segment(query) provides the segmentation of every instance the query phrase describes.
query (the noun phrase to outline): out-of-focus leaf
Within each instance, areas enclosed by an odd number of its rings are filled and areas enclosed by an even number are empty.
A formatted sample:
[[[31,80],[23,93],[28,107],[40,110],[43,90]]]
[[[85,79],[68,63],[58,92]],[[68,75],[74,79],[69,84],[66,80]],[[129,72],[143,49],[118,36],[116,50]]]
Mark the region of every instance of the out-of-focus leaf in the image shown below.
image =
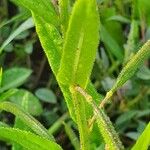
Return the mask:
[[[7,100],[14,94],[19,90],[17,89],[11,89],[5,92],[1,93],[0,94],[0,102],[6,101]]]
[[[0,25],[0,29],[5,26],[15,21],[16,21],[20,20],[18,21],[26,19],[29,17],[30,17],[31,14],[29,10],[26,10],[20,13],[8,20],[1,23]]]
[[[123,57],[123,53],[122,49],[118,44],[108,32],[105,27],[101,24],[101,32],[100,32],[102,43],[103,41],[105,45],[109,48],[111,53],[119,60],[122,61]]]
[[[25,44],[25,49],[24,49],[27,54],[31,54],[33,51],[33,43],[31,42],[29,42]]]
[[[118,117],[116,121],[116,125],[118,126],[126,122],[131,120],[137,113],[137,111],[129,111],[127,112],[126,112],[122,114]]]
[[[126,136],[134,140],[137,140],[140,135],[140,133],[136,132],[129,132],[125,134]]]
[[[49,103],[53,103],[53,104],[57,103],[57,100],[55,94],[50,90],[46,88],[38,88],[40,89],[36,90],[35,94],[39,99]]]
[[[30,18],[28,19],[24,22],[11,34],[10,35],[4,42],[0,48],[0,54],[4,48],[18,35],[24,31],[29,29],[35,26],[34,25],[32,18]]]
[[[12,68],[10,69],[9,69],[3,72],[2,81],[2,87],[0,89],[0,93],[2,93],[2,92],[7,90],[11,88],[15,88],[23,84],[31,74],[33,72],[29,69],[23,68]]]
[[[1,87],[2,81],[2,77],[3,71],[1,67],[0,68],[0,89]]]
[[[113,21],[111,20],[115,21],[118,21],[122,23],[130,23],[130,20],[127,18],[123,16],[119,15],[114,15],[116,16],[112,16],[107,19],[109,21]]]
[[[137,77],[143,80],[150,80],[150,68],[149,70],[146,66],[142,66],[139,70],[136,75],[137,75]]]
[[[111,88],[115,82],[115,80],[109,77],[105,77],[101,82],[104,89],[106,91],[110,90]]]
[[[68,124],[70,123],[64,123],[65,131],[69,138],[71,142],[75,149],[75,150],[79,150],[80,149],[80,145],[79,140],[77,136],[74,132],[72,128],[71,129],[71,125]]]
[[[21,106],[23,106],[24,109],[32,115],[33,115],[37,116],[41,114],[43,110],[42,111],[42,107],[38,99],[30,92],[26,90],[20,89],[22,90],[18,90],[18,92],[17,92],[11,97],[10,98],[11,101]]]

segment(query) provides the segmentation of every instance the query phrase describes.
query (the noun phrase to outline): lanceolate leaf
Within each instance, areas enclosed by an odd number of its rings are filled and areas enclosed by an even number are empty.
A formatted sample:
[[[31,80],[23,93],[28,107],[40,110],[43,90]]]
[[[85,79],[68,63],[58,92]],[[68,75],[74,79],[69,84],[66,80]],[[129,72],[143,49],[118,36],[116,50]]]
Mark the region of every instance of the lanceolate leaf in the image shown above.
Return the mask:
[[[59,33],[56,28],[52,25],[51,25],[48,23],[42,20],[41,17],[37,16],[36,13],[33,12],[32,14],[33,14],[34,21],[36,25],[36,30],[39,36],[41,43],[44,48],[44,50],[47,56],[48,60],[55,75],[57,74],[60,64],[61,56],[62,51],[61,53],[62,40]]]
[[[96,4],[95,0],[90,1],[88,2],[84,0],[78,0],[75,5],[71,16],[70,19],[68,28],[64,45],[60,68],[58,75],[58,81],[62,83],[67,85],[72,84],[78,84],[83,87],[85,88],[89,80],[89,78],[93,64],[96,54],[96,50],[98,45],[99,35],[99,31],[98,33],[99,27],[99,21],[98,14],[96,10]],[[68,63],[66,66],[66,62]]]
[[[62,150],[62,149],[59,145],[54,142],[47,139],[34,134],[30,132],[24,131],[18,129],[6,127],[0,127],[0,140],[7,141],[5,140],[9,141],[14,142],[29,150],[51,150],[49,149],[54,150]]]
[[[126,81],[130,79],[141,65],[145,60],[146,59],[150,56],[150,40],[146,42],[142,47],[130,60],[123,68],[118,77],[116,82],[113,86],[109,92],[108,91],[105,98],[100,105],[100,107],[103,107],[104,105],[117,89],[121,87]]]
[[[47,22],[51,24],[58,25],[59,19],[58,21],[58,17],[54,8],[50,0],[11,0],[14,2],[18,4],[19,5],[21,5],[32,11],[37,14],[37,15],[41,17]]]
[[[148,148],[150,145],[150,123],[149,123],[142,134],[138,139],[136,143],[132,149],[133,150],[148,150]]]
[[[18,106],[12,103],[8,102],[3,102],[1,103],[0,104],[0,109],[3,110],[10,112],[20,119],[23,122],[29,127],[36,133],[50,140],[54,141],[54,139],[52,135],[48,133],[48,132],[43,126],[40,122],[39,122],[26,112],[18,107]]]
[[[120,74],[117,79],[116,83],[115,84],[112,88],[111,91],[113,92],[115,91],[124,84],[127,80],[131,78],[140,66],[150,55],[150,40],[146,42],[142,47],[130,60],[127,64],[122,70]]]

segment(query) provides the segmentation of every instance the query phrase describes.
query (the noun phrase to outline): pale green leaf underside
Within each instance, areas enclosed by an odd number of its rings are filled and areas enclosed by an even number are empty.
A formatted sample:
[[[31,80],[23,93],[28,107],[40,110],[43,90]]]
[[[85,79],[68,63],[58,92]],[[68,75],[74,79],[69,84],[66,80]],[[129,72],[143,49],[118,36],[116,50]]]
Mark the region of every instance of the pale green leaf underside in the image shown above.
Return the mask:
[[[17,143],[23,147],[29,150],[51,150],[49,149],[54,150],[62,150],[61,147],[54,142],[47,139],[34,134],[30,132],[24,131],[18,129],[6,127],[0,127],[0,140],[7,141],[11,141],[13,144],[13,142]]]

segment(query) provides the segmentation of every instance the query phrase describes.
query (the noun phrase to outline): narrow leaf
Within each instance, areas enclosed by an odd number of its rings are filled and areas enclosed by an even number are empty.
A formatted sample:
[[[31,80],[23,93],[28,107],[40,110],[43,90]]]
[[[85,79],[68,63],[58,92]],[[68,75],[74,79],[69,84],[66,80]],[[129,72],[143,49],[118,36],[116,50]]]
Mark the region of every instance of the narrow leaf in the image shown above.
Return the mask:
[[[148,150],[148,148],[150,145],[150,123],[148,123],[147,127],[145,129],[138,139],[136,143],[133,147],[132,150]]]
[[[106,96],[102,102],[101,102],[99,107],[101,108],[104,107],[105,103],[108,101],[115,91],[119,88],[128,80],[134,75],[137,70],[145,60],[146,59],[150,56],[150,40],[148,40],[142,47],[130,60],[123,68],[118,77],[116,82],[113,86],[109,92],[107,92]]]
[[[0,94],[0,102],[6,101],[7,100],[19,90],[17,89],[11,89],[5,92],[1,93]]]
[[[58,17],[54,8],[51,2],[52,1],[46,0],[33,0],[35,1],[31,0],[11,0],[14,2],[18,5],[21,5],[25,7],[33,12],[44,19],[46,22],[51,24],[58,25],[59,19],[58,21]]]
[[[64,45],[60,68],[58,75],[58,79],[61,83],[66,84],[71,84],[73,83],[81,85],[82,87],[86,87],[87,83],[89,82],[89,78],[93,64],[96,54],[99,38],[99,22],[98,13],[96,9],[96,4],[95,0],[93,0],[88,3],[84,0],[79,0],[81,1],[77,1],[74,7],[72,14],[70,18],[69,24]],[[68,65],[65,65],[67,61]]]
[[[66,32],[68,28],[69,16],[69,6],[70,8],[69,2],[70,4],[69,0],[59,0],[59,6],[60,16],[62,31],[64,38],[66,33]]]
[[[111,91],[113,92],[115,91],[120,87],[129,79],[133,76],[142,63],[150,56],[150,40],[146,42],[142,47],[132,58],[122,70],[119,75],[116,82],[112,88]]]
[[[35,119],[29,114],[20,108],[16,105],[12,103],[8,102],[3,102],[1,103],[0,104],[0,109],[10,112],[20,119],[23,122],[29,127],[36,133],[53,141],[54,140],[53,136],[49,134],[47,130],[44,128],[42,124]]]
[[[118,60],[122,61],[123,59],[123,52],[121,48],[118,44],[108,32],[105,27],[101,24],[101,32],[100,33],[102,42],[106,45],[104,46],[107,46],[110,50],[110,51]]]
[[[29,29],[35,26],[34,25],[32,18],[30,18],[28,19],[24,22],[11,34],[10,35],[4,42],[0,48],[0,54],[4,48],[17,36],[24,31]]]
[[[65,131],[69,138],[71,142],[75,149],[75,150],[79,150],[80,149],[80,145],[78,137],[76,135],[71,127],[72,126],[68,124],[70,123],[64,123]]]
[[[8,140],[12,142],[15,142],[19,144],[23,147],[29,150],[50,150],[48,149],[55,150],[62,150],[60,146],[54,142],[47,139],[34,134],[30,132],[24,131],[18,129],[5,127],[0,127],[0,139],[4,141]]]
[[[41,43],[44,48],[44,50],[45,52],[51,67],[55,75],[56,74],[57,74],[59,68],[61,56],[62,51],[61,53],[62,40],[60,35],[57,29],[52,25],[51,25],[48,23],[44,21],[38,16],[37,17],[36,13],[32,13],[33,15],[34,21],[36,25],[36,30],[39,36]]]

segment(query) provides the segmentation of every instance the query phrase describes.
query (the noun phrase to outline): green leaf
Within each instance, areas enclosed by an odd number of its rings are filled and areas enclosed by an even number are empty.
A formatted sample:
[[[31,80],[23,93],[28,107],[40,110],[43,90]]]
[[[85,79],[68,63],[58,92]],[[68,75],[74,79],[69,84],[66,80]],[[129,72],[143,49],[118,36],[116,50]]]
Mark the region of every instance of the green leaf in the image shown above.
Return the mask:
[[[0,48],[0,54],[4,48],[17,36],[21,33],[35,26],[34,25],[32,18],[27,19],[25,22],[24,22],[11,34],[10,35],[4,42]]]
[[[2,93],[2,92],[7,90],[11,88],[15,88],[18,87],[24,83],[31,74],[33,72],[29,69],[23,68],[13,68],[9,69],[3,72],[2,81],[2,87],[0,89],[0,93]]]
[[[10,98],[11,101],[21,106],[23,106],[24,109],[32,115],[37,116],[41,114],[43,110],[42,111],[42,106],[38,99],[30,92],[26,90],[22,89],[21,90],[17,90],[19,91],[17,92],[11,97]]]
[[[89,82],[89,78],[95,57],[99,39],[99,21],[98,14],[96,10],[95,1],[93,0],[88,3],[88,2],[84,0],[79,0],[81,1],[77,1],[73,9],[72,15],[71,15],[64,45],[63,49],[63,53],[59,72],[57,76],[59,82],[63,84],[69,85],[74,84],[78,84],[83,87],[85,88],[86,87],[88,82]],[[67,61],[67,66],[66,64]]]
[[[65,37],[66,32],[68,28],[69,16],[70,18],[69,13],[69,9],[70,5],[68,4],[70,4],[69,0],[59,0],[59,4],[60,16],[62,31],[64,37]]]
[[[2,68],[0,68],[0,87],[1,89],[2,80],[2,76],[3,72]]]
[[[34,21],[36,26],[36,30],[39,36],[39,38],[43,47],[47,57],[50,65],[55,75],[56,75],[59,69],[61,57],[62,51],[61,52],[62,44],[62,40],[60,35],[57,29],[52,25],[51,25],[43,20],[38,16],[37,17],[36,13],[32,13],[33,15]]]
[[[30,11],[28,10],[23,10],[25,11],[21,12],[18,14],[14,16],[10,19],[5,21],[0,24],[0,29],[5,26],[12,23],[13,22],[17,21],[20,20],[18,21],[28,19],[31,15]]]
[[[115,91],[120,87],[129,79],[134,75],[137,70],[141,65],[150,55],[150,40],[146,42],[142,47],[130,60],[122,70],[119,75],[116,82],[112,88],[111,91],[113,92]]]
[[[62,54],[62,39],[59,33],[55,27],[54,26],[47,23],[35,14],[33,13],[32,12],[34,20],[36,26],[36,30],[40,39],[40,41],[48,59],[50,65],[55,75],[57,74],[60,66],[60,62]],[[75,112],[74,108],[70,91],[68,86],[64,85],[64,84],[59,82],[59,86],[60,86],[62,91],[63,91],[64,96],[69,109],[71,116],[75,122],[75,116],[74,112]],[[89,89],[92,93],[93,90],[95,94],[94,88],[93,87]],[[88,87],[87,88],[88,90]]]
[[[101,32],[100,33],[102,42],[109,48],[111,53],[119,60],[122,61],[123,59],[123,53],[122,49],[118,44],[108,32],[105,27],[101,24]]]
[[[61,126],[64,121],[69,118],[69,117],[68,113],[66,113],[62,115],[58,120],[54,122],[52,126],[50,126],[50,128],[48,130],[49,133],[52,134],[54,134],[57,130],[58,132],[58,130]]]
[[[79,140],[77,136],[74,132],[73,129],[72,129],[70,124],[68,123],[63,123],[65,128],[65,131],[69,138],[71,142],[74,147],[75,150],[79,150],[80,149],[80,145]]]
[[[130,31],[128,37],[127,44],[125,46],[125,58],[124,59],[126,60],[124,60],[126,64],[130,59],[131,57],[135,52],[137,46],[138,36],[139,36],[138,29],[138,22],[137,21],[133,19],[131,23]]]
[[[42,124],[35,119],[28,113],[24,111],[24,110],[20,108],[16,105],[12,103],[8,102],[3,102],[1,103],[0,104],[0,109],[4,110],[8,112],[10,112],[20,119],[23,122],[36,133],[50,140],[54,141],[54,139],[52,135],[48,133],[48,131],[44,128]]]
[[[133,146],[132,150],[148,150],[148,148],[150,145],[150,123],[148,123],[148,124],[141,136],[139,137],[135,145]]]
[[[43,20],[44,20],[48,23],[56,25],[58,25],[59,22],[58,17],[54,8],[51,2],[52,1],[46,0],[36,0],[32,1],[28,0],[11,0],[14,2],[18,5],[21,5],[25,7],[33,12],[39,16],[43,18]]]
[[[61,62],[59,71],[57,76],[58,82],[66,86],[72,86],[78,83],[81,87],[86,88],[87,84],[89,83],[89,79],[93,65],[99,40],[99,21],[98,14],[96,6],[96,2],[95,0],[91,0],[87,2],[86,0],[78,0],[80,1],[76,1],[75,5],[74,5],[72,13],[70,17],[68,28],[66,35]],[[86,115],[87,115],[86,110],[87,108],[84,99],[74,91],[71,87],[72,98],[73,104],[75,109],[76,121],[77,122],[80,134],[81,149],[86,150],[90,149],[91,146],[89,140],[88,128],[87,124]],[[67,61],[67,66],[66,64]]]
[[[115,15],[110,17],[106,20],[111,21],[118,21],[122,23],[128,23],[126,24],[130,23],[130,19],[127,18],[123,16],[119,15]]]
[[[0,94],[0,102],[6,101],[7,100],[19,90],[17,89],[11,89],[5,92],[1,93]]]
[[[55,94],[50,90],[46,88],[38,88],[40,89],[36,90],[35,94],[37,97],[45,102],[52,103],[54,104],[58,102],[57,101]]]
[[[5,127],[0,127],[0,139],[4,141],[8,140],[12,142],[18,143],[19,144],[23,147],[29,150],[50,150],[48,149],[55,150],[62,150],[60,146],[54,142],[47,139],[43,137],[41,137],[30,132],[24,131],[18,129]]]

